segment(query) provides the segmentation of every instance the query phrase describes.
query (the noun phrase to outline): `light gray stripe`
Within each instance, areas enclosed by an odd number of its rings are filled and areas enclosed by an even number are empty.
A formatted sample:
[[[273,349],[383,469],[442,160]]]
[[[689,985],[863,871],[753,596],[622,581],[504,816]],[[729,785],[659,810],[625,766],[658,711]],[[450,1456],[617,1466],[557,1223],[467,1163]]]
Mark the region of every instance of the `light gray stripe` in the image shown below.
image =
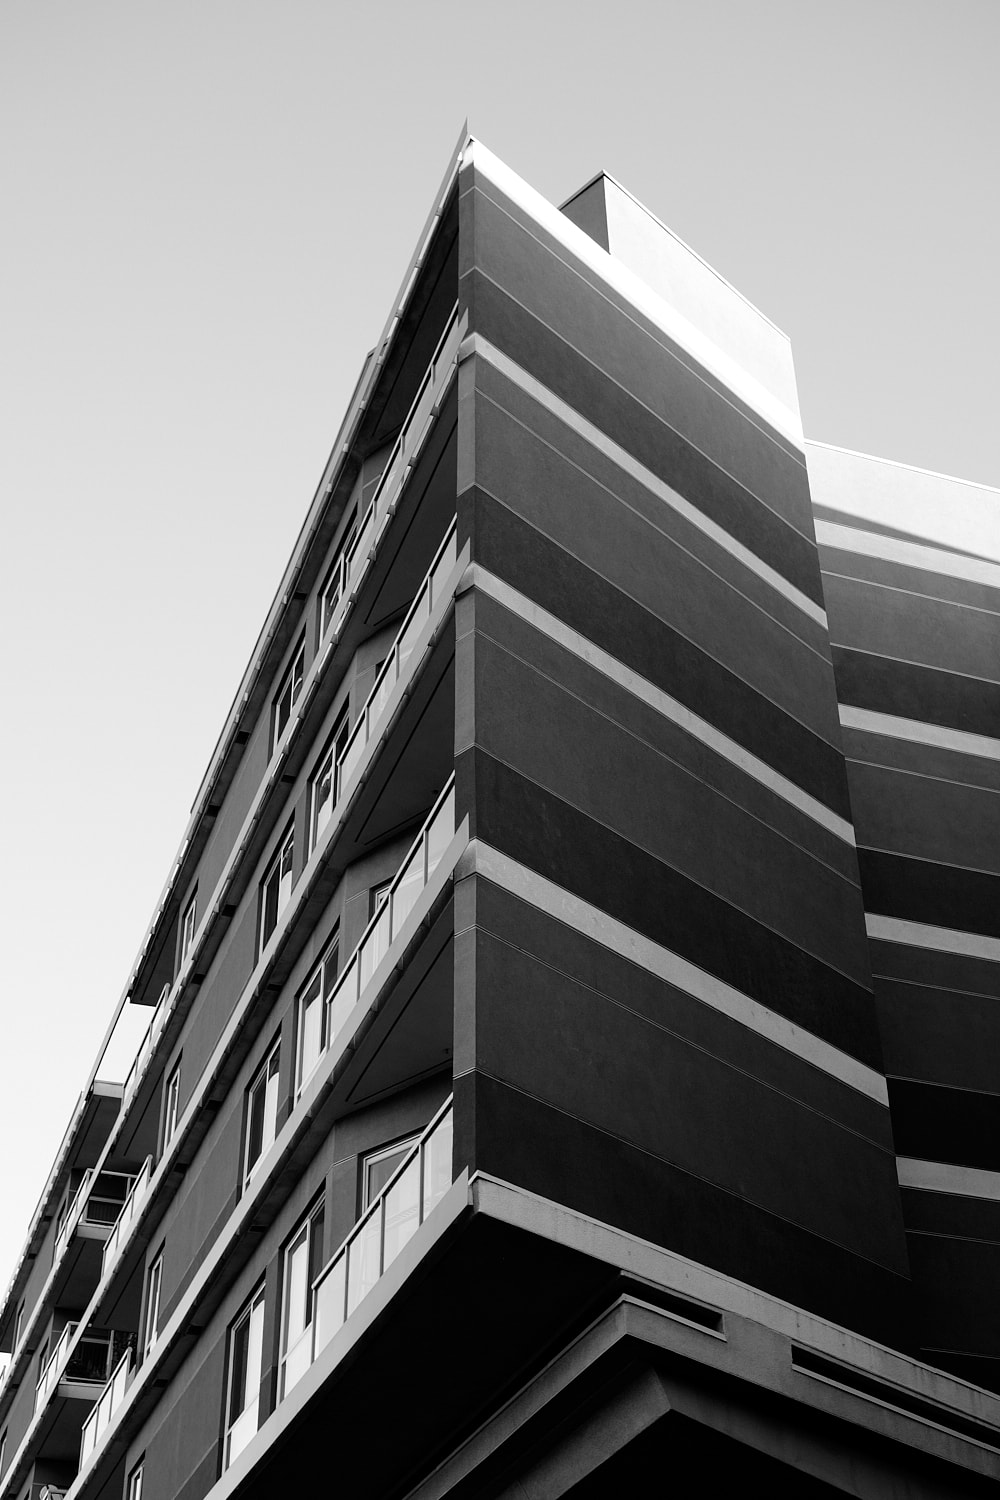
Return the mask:
[[[958,554],[934,547],[817,519],[815,523],[816,538],[820,546],[859,554],[994,587],[1000,589],[1000,565]]]
[[[812,600],[669,486],[605,434],[479,334],[472,334],[473,352],[486,360],[533,399],[665,503],[818,624],[828,626],[825,610]]]
[[[897,1173],[900,1186],[904,1187],[1000,1201],[1000,1172],[996,1172],[944,1163],[900,1157],[897,1161]]]
[[[994,760],[1000,760],[1000,740],[924,722],[840,704],[839,714],[842,727],[871,733]]]
[[[982,934],[942,928],[915,922],[866,913],[866,929],[870,938],[890,942],[1000,962],[1000,940]]]
[[[802,1060],[887,1107],[888,1101],[886,1082],[881,1074],[620,922],[614,918],[479,840],[468,846],[476,871],[550,916],[585,934],[590,938],[748,1028]]]
[[[854,847],[855,839],[853,826],[673,698],[498,578],[476,565],[472,571],[475,586],[635,696],[832,833]]]

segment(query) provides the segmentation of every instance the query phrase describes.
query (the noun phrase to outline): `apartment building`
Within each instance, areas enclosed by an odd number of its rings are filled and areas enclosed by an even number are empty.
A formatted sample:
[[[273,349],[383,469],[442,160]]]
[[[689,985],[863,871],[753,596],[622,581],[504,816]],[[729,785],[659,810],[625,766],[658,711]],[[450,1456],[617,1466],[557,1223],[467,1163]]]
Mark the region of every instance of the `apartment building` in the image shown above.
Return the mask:
[[[125,1079],[89,1074],[0,1307],[0,1500],[254,1500],[330,1487],[362,1497],[615,1496],[689,1482],[775,1496],[953,1496],[991,1493],[1000,1474],[1000,1019],[1000,649],[1000,554],[954,544],[956,516],[999,526],[997,493],[804,442],[788,339],[613,181],[601,175],[556,210],[476,141],[460,141],[385,329],[366,365],[199,791],[187,831],[115,1015],[145,1007],[149,1030]]]

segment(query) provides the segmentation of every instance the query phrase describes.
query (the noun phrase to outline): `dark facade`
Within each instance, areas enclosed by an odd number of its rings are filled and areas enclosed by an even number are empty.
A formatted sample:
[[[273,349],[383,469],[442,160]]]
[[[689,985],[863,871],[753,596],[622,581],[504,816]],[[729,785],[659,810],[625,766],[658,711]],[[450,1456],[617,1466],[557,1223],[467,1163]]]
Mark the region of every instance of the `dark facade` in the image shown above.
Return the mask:
[[[11,1357],[0,1391],[0,1500],[68,1493],[75,1500],[253,1499],[330,1484],[360,1496],[619,1496],[668,1474],[775,1496],[987,1494],[1000,1474],[1000,1267],[997,1025],[1000,744],[1000,565],[905,524],[911,489],[930,513],[996,505],[997,495],[803,442],[788,340],[612,181],[601,176],[556,211],[475,141],[461,141],[382,339],[369,359],[201,788],[180,852],[121,1002],[150,1008],[148,1035],[125,1082],[89,1077],[0,1311],[0,1345]]]

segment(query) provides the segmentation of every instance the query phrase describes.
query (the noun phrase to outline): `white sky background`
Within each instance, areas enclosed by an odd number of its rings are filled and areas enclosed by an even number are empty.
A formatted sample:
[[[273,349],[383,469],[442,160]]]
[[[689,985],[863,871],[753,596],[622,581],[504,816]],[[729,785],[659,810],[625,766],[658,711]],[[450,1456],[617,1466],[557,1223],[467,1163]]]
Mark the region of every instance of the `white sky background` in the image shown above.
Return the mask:
[[[29,1217],[175,854],[198,785],[309,502],[367,349],[378,336],[464,119],[490,148],[557,204],[602,167],[614,175],[792,337],[806,435],[999,486],[1000,206],[999,0],[654,0],[340,4],[310,0],[0,0],[0,669],[3,685],[2,1036],[0,1050],[0,1292],[18,1254]]]

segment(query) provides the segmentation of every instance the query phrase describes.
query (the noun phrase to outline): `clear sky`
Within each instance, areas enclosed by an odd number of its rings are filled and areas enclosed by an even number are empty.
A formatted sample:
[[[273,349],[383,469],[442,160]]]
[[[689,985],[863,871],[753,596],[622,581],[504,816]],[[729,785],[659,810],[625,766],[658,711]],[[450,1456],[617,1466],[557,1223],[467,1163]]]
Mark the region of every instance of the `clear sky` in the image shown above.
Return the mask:
[[[806,436],[999,486],[1000,202],[998,196],[1000,0],[524,0],[358,4],[308,0],[0,0],[0,458],[4,817],[2,862],[3,1028],[0,1050],[0,1290],[17,1255],[34,1203],[126,978],[186,823],[190,805],[326,458],[366,350],[378,336],[462,123],[557,204],[601,168],[613,174],[792,337]]]

